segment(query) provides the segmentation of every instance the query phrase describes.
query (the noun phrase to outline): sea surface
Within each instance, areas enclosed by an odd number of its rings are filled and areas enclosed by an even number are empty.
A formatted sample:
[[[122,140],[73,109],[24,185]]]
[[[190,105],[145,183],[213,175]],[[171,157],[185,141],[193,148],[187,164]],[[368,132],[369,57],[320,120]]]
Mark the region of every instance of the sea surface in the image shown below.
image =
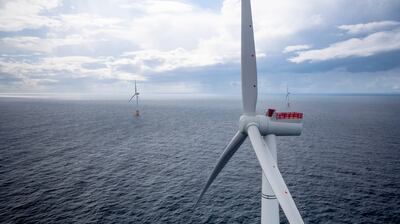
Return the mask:
[[[125,101],[105,101],[43,100],[2,98],[0,102],[0,223],[260,223],[261,170],[248,139],[220,174],[197,208],[192,207],[225,146],[237,130],[241,107],[240,100],[143,100],[140,105],[141,115],[138,119],[132,115],[136,106]],[[292,110],[305,112],[303,135],[296,137],[278,137],[278,163],[283,176],[306,223],[385,223],[400,224],[400,96],[294,96],[292,98]],[[269,106],[285,112],[283,96],[275,96],[258,101],[258,112],[263,113]],[[287,223],[282,211],[280,223]]]

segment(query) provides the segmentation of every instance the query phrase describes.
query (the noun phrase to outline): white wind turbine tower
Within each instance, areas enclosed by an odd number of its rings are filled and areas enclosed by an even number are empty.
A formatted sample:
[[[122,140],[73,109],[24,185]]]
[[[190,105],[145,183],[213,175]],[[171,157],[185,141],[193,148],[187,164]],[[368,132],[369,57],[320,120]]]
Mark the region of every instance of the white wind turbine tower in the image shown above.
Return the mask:
[[[301,134],[302,128],[302,120],[303,114],[295,112],[285,112],[277,113],[274,109],[269,109],[266,115],[256,115],[257,89],[257,75],[254,39],[250,0],[241,0],[241,74],[243,113],[239,120],[239,129],[227,146],[218,161],[197,201],[197,205],[211,184],[226,164],[242,144],[248,136],[262,169],[261,224],[279,224],[279,204],[288,220],[292,224],[299,224],[304,223],[300,214],[277,166],[277,159],[276,136],[296,136]]]
[[[129,102],[131,102],[131,101],[135,96],[136,98],[136,111],[135,116],[139,116],[139,102],[138,104],[139,100],[139,92],[137,91],[136,80],[135,81],[135,91],[133,95],[130,99]]]
[[[288,87],[288,83],[287,85],[286,88],[287,86],[286,91],[287,89],[286,94],[286,99],[287,107],[290,108],[290,102],[289,97],[290,93]]]

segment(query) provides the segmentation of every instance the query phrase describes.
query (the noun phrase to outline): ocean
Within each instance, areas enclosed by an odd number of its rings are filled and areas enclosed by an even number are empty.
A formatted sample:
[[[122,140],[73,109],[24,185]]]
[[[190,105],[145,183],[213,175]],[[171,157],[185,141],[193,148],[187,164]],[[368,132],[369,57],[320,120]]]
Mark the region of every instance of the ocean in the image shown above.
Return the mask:
[[[141,117],[132,116],[136,106],[125,101],[26,99],[0,98],[0,223],[260,223],[261,169],[248,140],[241,147],[217,178],[197,208],[192,208],[195,202],[224,147],[237,130],[241,107],[240,100],[141,100]],[[305,113],[303,135],[296,137],[278,137],[278,165],[303,218],[306,223],[386,223],[399,224],[400,219],[400,96],[387,95],[344,96],[292,95],[292,110]],[[284,96],[272,96],[258,101],[259,114],[271,107],[284,111]],[[287,222],[281,210],[281,224]]]

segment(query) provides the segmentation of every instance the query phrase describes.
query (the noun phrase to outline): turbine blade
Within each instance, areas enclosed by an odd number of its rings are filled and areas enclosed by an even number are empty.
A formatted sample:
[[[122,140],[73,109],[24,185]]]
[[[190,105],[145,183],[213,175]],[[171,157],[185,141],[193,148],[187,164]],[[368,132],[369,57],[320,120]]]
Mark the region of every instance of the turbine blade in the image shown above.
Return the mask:
[[[242,144],[246,138],[248,136],[242,133],[243,132],[238,131],[225,148],[217,163],[209,177],[207,182],[202,191],[195,205],[195,207],[196,207],[209,187],[217,176],[227,163],[234,154]]]
[[[267,145],[262,138],[260,134],[259,130],[256,126],[252,125],[248,129],[247,131],[252,145],[263,171],[269,182],[279,202],[281,207],[285,214],[290,224],[302,224],[304,223],[300,214],[290,193],[285,183],[274,159]]]
[[[136,93],[134,94],[133,95],[130,99],[129,102],[131,102],[131,101],[136,95]]]
[[[253,28],[251,8],[250,0],[242,0],[241,25],[241,73],[242,95],[243,110],[244,114],[254,114],[256,109],[257,95],[257,77],[256,58],[255,49]]]

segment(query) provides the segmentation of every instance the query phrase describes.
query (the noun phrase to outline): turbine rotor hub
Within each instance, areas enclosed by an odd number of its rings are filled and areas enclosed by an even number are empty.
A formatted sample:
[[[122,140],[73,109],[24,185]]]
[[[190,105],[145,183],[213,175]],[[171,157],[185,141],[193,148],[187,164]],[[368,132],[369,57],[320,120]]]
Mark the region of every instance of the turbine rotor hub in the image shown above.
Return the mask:
[[[254,125],[255,126],[260,130],[260,132],[267,127],[268,119],[266,116],[258,115],[249,115],[243,114],[245,115],[240,116],[239,123],[239,130],[243,133],[247,134],[247,130],[249,127]]]
[[[296,123],[286,121],[282,121],[263,115],[249,115],[245,114],[240,117],[239,122],[239,131],[247,135],[247,131],[250,126],[256,126],[259,130],[261,135],[264,136],[271,134],[278,136],[297,136],[301,134],[303,125],[302,122]]]

